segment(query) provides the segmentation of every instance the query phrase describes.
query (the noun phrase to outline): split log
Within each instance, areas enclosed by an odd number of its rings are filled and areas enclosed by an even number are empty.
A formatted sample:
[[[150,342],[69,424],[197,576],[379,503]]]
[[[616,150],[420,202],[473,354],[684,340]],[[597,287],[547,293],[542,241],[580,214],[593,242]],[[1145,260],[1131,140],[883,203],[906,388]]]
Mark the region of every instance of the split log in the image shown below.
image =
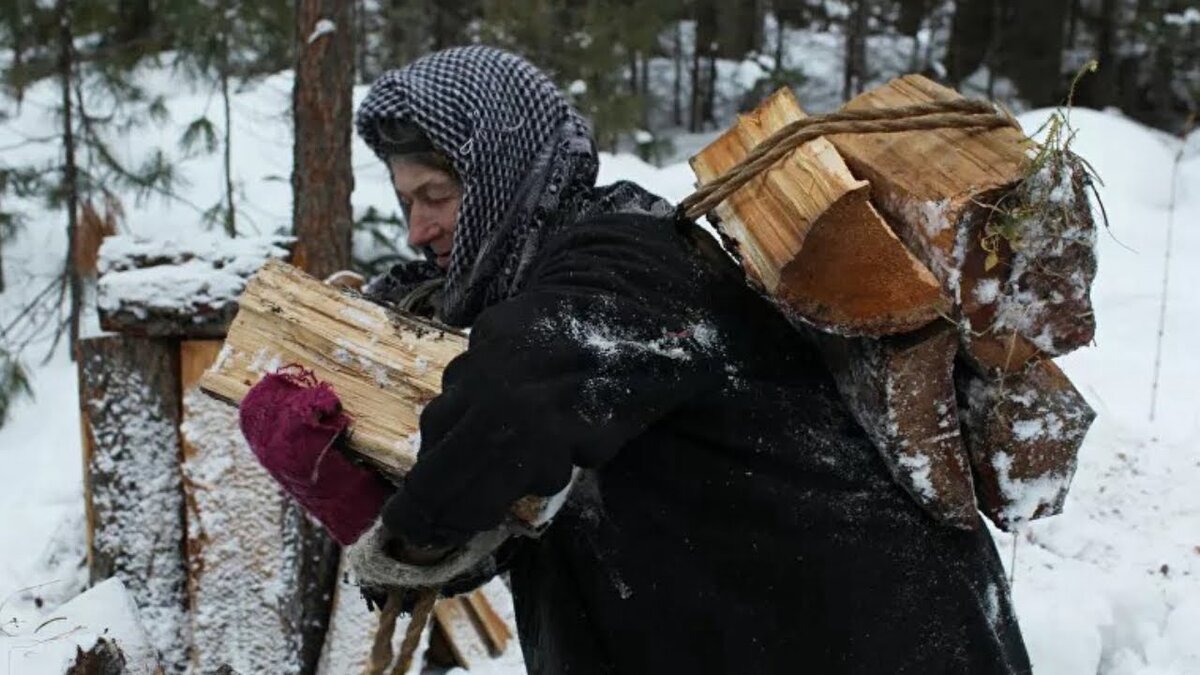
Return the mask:
[[[349,448],[391,476],[403,475],[414,464],[419,444],[419,415],[424,406],[440,392],[442,371],[451,360],[466,349],[466,337],[456,331],[414,317],[398,314],[346,291],[322,283],[285,263],[270,261],[251,279],[239,300],[240,308],[214,366],[201,378],[200,386],[208,393],[235,404],[239,403],[252,386],[266,373],[293,362],[312,369],[319,379],[332,385],[353,422],[347,441]]]
[[[180,429],[183,440],[182,470],[187,504],[188,585],[190,605],[190,663],[193,672],[213,672],[225,665],[239,672],[312,672],[314,663],[306,662],[325,640],[323,622],[306,619],[308,592],[303,582],[305,562],[328,545],[323,534],[292,512],[294,508],[259,464],[239,430],[237,410],[200,392],[195,384],[216,359],[222,346],[220,341],[184,341],[180,347],[184,414]],[[327,571],[316,570],[317,580],[328,577]]]
[[[960,433],[953,372],[957,343],[956,330],[942,322],[917,333],[878,339],[864,338],[848,339],[823,334],[817,338],[842,396],[850,410],[880,452],[895,480],[928,512],[942,522],[964,529],[974,529],[979,523],[970,467]]]
[[[186,665],[186,569],[184,555],[184,500],[180,470],[179,418],[181,409],[178,353],[172,341],[106,336],[79,341],[79,369],[81,417],[84,429],[86,507],[88,516],[88,569],[93,583],[115,575],[125,584],[141,612],[152,643],[160,652],[167,672],[182,672]]]
[[[732,241],[748,277],[790,317],[836,334],[877,336],[917,329],[950,310],[936,278],[904,246],[869,201],[869,184],[854,177],[829,141],[818,138],[799,147],[786,158],[747,183],[716,208],[720,229],[727,241]],[[788,88],[778,91],[753,113],[739,117],[737,124],[690,161],[701,184],[713,181],[741,161],[754,146],[790,122],[806,116]]]
[[[105,237],[100,253],[97,301],[100,323],[104,330],[147,337],[176,337],[188,339],[222,338],[237,311],[236,300],[251,275],[269,258],[288,259],[292,237],[271,236],[230,239],[220,236],[194,236],[185,240],[167,240],[128,236]]]
[[[498,614],[481,588],[466,594],[463,598],[476,626],[486,640],[491,656],[498,656],[506,651],[508,642],[513,636],[512,632]]]
[[[1000,527],[1008,531],[1027,521],[1060,513],[1076,467],[1078,452],[1096,414],[1060,369],[1048,359],[1031,363],[1021,372],[998,378],[983,378],[969,365],[960,363],[956,373],[963,431],[976,479],[977,494],[982,510]]]
[[[1040,352],[1058,356],[1090,342],[1095,329],[1088,292],[1095,272],[1094,223],[1085,190],[1087,178],[1080,161],[1068,154],[1042,153],[1033,161],[1033,145],[1017,127],[986,129],[948,129],[881,134],[849,134],[829,136],[856,176],[870,182],[875,202],[891,220],[899,236],[934,273],[962,312],[964,348],[972,361],[981,371],[1017,372]],[[956,92],[917,75],[908,75],[850,100],[845,109],[887,108],[961,98]]]
[[[495,653],[485,634],[476,623],[465,595],[441,600],[435,605],[433,614],[435,635],[432,639],[444,641],[453,659],[453,664],[470,671],[473,663],[477,665],[487,660]]]

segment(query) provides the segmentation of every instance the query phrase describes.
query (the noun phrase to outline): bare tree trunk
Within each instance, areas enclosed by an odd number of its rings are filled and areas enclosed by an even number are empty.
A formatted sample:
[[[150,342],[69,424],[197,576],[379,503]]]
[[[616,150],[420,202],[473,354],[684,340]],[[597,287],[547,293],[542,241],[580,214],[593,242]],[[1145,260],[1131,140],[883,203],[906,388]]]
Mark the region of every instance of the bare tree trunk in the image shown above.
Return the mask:
[[[70,301],[69,340],[71,359],[75,360],[79,334],[82,288],[82,281],[75,263],[78,225],[78,173],[75,158],[75,139],[73,131],[73,108],[71,100],[73,77],[73,34],[70,9],[70,0],[57,0],[55,12],[59,27],[59,73],[61,80],[63,115],[63,145],[64,149],[63,190],[66,198],[67,220],[67,252],[65,262],[64,283],[68,284]]]
[[[868,26],[869,0],[852,0],[845,32],[845,62],[843,86],[843,99],[848,100],[862,91],[866,74],[866,42]]]
[[[677,22],[674,29],[673,62],[674,67],[673,100],[672,117],[674,125],[678,127],[683,125],[682,97],[683,63],[683,51],[681,22]]]
[[[695,31],[695,44],[693,52],[691,111],[690,131],[699,132],[703,130],[705,122],[711,119],[714,99],[716,47],[716,10],[713,0],[696,0],[694,5]]]
[[[354,8],[352,0],[298,0],[297,17],[298,52],[294,90],[295,152],[293,176],[293,228],[298,239],[294,255],[297,265],[319,278],[351,266],[352,213],[350,200],[353,184],[350,156],[353,68],[353,27]]]
[[[293,230],[297,240],[292,262],[317,278],[350,267],[353,219],[350,197],[354,185],[351,164],[352,90],[354,79],[354,50],[355,0],[296,0],[296,58],[293,97],[294,130],[293,205]],[[315,672],[329,618],[338,560],[337,546],[293,504],[286,513],[296,519],[295,549],[302,563],[297,581],[304,589],[302,602],[288,611],[298,619],[303,634],[299,647],[302,673]]]
[[[228,24],[226,2],[222,1],[219,6],[222,27],[220,39],[218,67],[220,85],[223,103],[224,118],[223,161],[225,180],[226,211],[224,221],[225,232],[229,237],[237,236],[236,223],[236,214],[233,191],[231,150],[232,130],[231,105],[229,90],[229,49],[228,36],[230,28]]]
[[[367,14],[364,0],[356,0],[355,32],[356,70],[356,81],[361,84],[367,84],[367,37],[368,33],[367,24]]]

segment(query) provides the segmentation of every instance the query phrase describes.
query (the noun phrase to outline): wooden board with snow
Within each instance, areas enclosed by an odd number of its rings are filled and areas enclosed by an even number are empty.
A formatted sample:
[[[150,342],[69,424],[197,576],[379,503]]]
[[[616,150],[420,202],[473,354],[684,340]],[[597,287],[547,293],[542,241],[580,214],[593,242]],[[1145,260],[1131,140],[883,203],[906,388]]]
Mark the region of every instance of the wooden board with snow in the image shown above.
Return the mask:
[[[440,393],[442,371],[450,361],[466,349],[467,337],[451,329],[388,310],[351,292],[327,285],[283,262],[271,260],[253,276],[239,300],[240,308],[214,365],[199,381],[204,392],[236,404],[263,375],[288,364],[298,364],[313,371],[317,378],[332,385],[353,422],[348,437],[348,448],[390,475],[402,475],[414,464],[419,443],[419,415],[425,404]]]

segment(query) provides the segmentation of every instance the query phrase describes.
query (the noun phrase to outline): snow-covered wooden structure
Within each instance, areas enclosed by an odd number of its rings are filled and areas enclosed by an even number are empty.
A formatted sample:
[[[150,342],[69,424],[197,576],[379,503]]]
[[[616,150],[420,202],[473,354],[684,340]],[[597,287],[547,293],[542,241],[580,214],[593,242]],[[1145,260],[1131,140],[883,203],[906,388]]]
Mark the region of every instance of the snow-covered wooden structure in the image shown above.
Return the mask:
[[[1075,469],[1076,455],[1095,414],[1051,359],[1090,343],[1095,327],[1089,292],[1096,271],[1095,229],[1084,162],[1059,148],[1037,146],[1005,115],[924,78],[909,75],[858,96],[827,121],[841,124],[840,130],[802,142],[713,206],[709,215],[750,282],[804,330],[813,329],[848,406],[874,442],[898,482],[933,516],[958,527],[974,527],[978,506],[1002,528],[1059,512]],[[691,160],[701,190],[684,205],[705,208],[716,198],[708,196],[771,147],[821,122],[808,119],[789,91],[779,91]]]
[[[227,666],[240,673],[275,672],[334,674],[362,671],[378,621],[345,578],[333,543],[276,485],[257,462],[240,433],[236,408],[199,391],[198,382],[221,358],[258,378],[279,360],[259,353],[243,363],[224,342],[248,281],[261,269],[288,258],[291,241],[285,237],[231,239],[215,236],[176,241],[110,237],[104,241],[99,262],[98,307],[101,327],[112,332],[80,340],[79,372],[84,443],[90,575],[95,583],[113,576],[123,581],[140,610],[149,639],[167,673],[211,673]],[[488,644],[488,623],[475,613],[440,617],[428,634],[454,666],[456,657],[479,652],[470,645]],[[457,333],[443,346],[444,358],[419,362],[396,333],[410,371],[429,371],[425,388],[417,379],[395,377],[397,388],[428,401],[436,392],[442,366],[464,347]],[[366,313],[341,317],[365,330],[376,328],[385,343],[389,324],[362,326]],[[440,636],[458,634],[460,643],[447,650]],[[411,404],[410,426],[415,430],[418,408]],[[338,367],[362,366],[361,359],[349,359]],[[405,431],[405,458],[414,456]],[[308,318],[304,327],[319,330],[321,324]],[[379,394],[379,381],[371,380],[371,394]],[[338,290],[313,283],[337,296]]]

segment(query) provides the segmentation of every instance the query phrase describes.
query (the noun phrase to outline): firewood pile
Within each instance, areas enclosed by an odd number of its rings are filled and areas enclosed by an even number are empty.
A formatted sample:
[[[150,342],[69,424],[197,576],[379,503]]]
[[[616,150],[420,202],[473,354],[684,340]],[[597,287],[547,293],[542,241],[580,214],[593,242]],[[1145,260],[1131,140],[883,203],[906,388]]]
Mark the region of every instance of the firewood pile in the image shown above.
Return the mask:
[[[1096,271],[1095,236],[1087,164],[1060,146],[1035,143],[999,112],[977,124],[950,124],[920,107],[971,108],[959,94],[919,76],[905,76],[853,99],[837,115],[839,132],[819,135],[796,147],[716,203],[703,195],[743,167],[749,156],[802,124],[807,117],[789,90],[781,90],[690,160],[701,189],[683,206],[702,206],[752,283],[796,325],[813,333],[853,414],[872,439],[897,481],[933,516],[957,527],[974,528],[978,508],[1003,529],[1060,512],[1076,465],[1076,455],[1095,414],[1052,359],[1090,343],[1096,327],[1089,292]],[[888,117],[889,111],[916,111],[904,131],[844,131],[856,117]]]

